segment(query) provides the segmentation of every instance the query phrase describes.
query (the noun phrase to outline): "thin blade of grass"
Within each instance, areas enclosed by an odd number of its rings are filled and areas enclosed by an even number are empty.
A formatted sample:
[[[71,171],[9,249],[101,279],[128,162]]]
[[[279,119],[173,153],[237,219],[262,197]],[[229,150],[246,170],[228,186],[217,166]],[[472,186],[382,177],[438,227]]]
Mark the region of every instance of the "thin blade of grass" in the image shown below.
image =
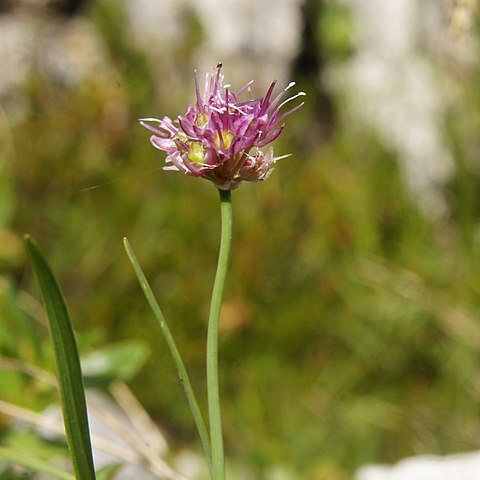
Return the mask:
[[[95,475],[88,422],[84,387],[77,346],[68,311],[60,288],[51,270],[35,242],[30,236],[25,236],[25,244],[28,252],[41,290],[48,317],[51,337],[53,342],[61,401],[67,441],[75,475],[76,480],[95,480]]]
[[[60,469],[57,467],[42,459],[35,457],[27,452],[11,448],[4,447],[0,447],[0,459],[12,464],[18,465],[24,467],[29,470],[42,473],[48,475],[48,478],[63,480],[75,480],[75,477],[70,473]]]
[[[211,458],[210,442],[206,427],[192,387],[184,364],[173,337],[158,303],[128,240],[124,237],[124,244],[127,255],[132,265],[142,290],[148,302],[161,330],[175,364],[180,381],[182,385],[196,425],[204,450],[210,470],[212,465]]]

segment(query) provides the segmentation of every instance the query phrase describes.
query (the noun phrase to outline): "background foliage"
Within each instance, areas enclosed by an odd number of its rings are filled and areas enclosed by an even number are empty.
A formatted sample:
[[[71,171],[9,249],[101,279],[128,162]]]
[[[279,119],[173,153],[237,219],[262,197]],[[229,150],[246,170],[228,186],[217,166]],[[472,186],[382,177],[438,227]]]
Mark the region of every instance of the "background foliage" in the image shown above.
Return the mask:
[[[284,135],[276,144],[276,152],[292,152],[264,185],[244,185],[234,193],[235,231],[231,271],[227,287],[220,354],[227,451],[231,458],[261,472],[276,464],[285,465],[302,478],[341,479],[365,462],[388,462],[420,452],[445,453],[479,448],[480,349],[480,304],[478,163],[466,161],[478,150],[479,68],[464,80],[444,134],[455,153],[455,173],[444,192],[449,212],[437,221],[422,212],[407,191],[394,152],[369,129],[352,121],[343,108],[343,97],[322,91],[298,61],[292,74],[310,95],[308,104],[290,120]],[[27,359],[51,370],[53,366],[36,288],[20,241],[27,231],[40,240],[63,286],[84,353],[115,340],[134,339],[146,342],[152,352],[146,366],[130,385],[154,417],[166,430],[173,445],[198,445],[193,423],[169,357],[123,251],[121,237],[129,237],[159,298],[201,398],[205,398],[204,367],[207,304],[214,273],[219,227],[217,194],[209,183],[161,171],[163,156],[149,145],[146,132],[135,123],[138,117],[180,113],[192,96],[192,65],[198,27],[192,19],[191,35],[173,48],[178,83],[166,79],[167,87],[153,80],[152,69],[162,69],[129,43],[122,29],[122,17],[113,2],[93,2],[82,14],[91,18],[107,45],[112,70],[71,89],[34,74],[23,87],[29,113],[21,122],[11,122],[3,109],[0,151],[0,350],[3,356]],[[326,1],[314,30],[325,61],[337,61],[351,52],[344,11]],[[0,398],[39,409],[51,400],[40,385],[8,372],[1,372]]]

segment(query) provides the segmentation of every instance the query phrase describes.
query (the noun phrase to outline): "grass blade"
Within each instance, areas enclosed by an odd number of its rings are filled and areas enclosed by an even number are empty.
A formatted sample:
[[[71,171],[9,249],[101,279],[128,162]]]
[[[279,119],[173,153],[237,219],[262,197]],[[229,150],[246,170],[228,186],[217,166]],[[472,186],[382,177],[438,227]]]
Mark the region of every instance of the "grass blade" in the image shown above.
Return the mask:
[[[88,423],[84,388],[77,347],[67,308],[60,288],[52,272],[34,240],[29,236],[25,236],[25,244],[28,252],[41,290],[48,317],[51,337],[53,342],[60,393],[67,441],[75,475],[77,480],[94,480],[95,476]]]
[[[75,480],[75,477],[71,473],[64,471],[44,460],[36,457],[24,451],[17,450],[12,448],[0,447],[0,459],[8,462],[8,463],[22,466],[29,470],[42,473],[48,475],[48,478],[62,480]]]
[[[173,337],[151,288],[141,268],[130,244],[128,240],[124,237],[124,244],[126,252],[135,272],[143,292],[150,306],[165,339],[175,364],[180,381],[182,385],[194,419],[204,450],[210,470],[212,469],[210,443],[208,433],[199,407],[184,364]]]

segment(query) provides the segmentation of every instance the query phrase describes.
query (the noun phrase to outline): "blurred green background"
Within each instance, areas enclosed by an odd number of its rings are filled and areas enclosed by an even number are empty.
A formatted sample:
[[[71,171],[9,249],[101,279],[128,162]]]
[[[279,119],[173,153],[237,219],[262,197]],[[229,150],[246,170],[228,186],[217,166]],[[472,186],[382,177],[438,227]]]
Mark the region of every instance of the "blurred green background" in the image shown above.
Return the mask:
[[[368,462],[391,462],[416,453],[450,453],[480,448],[480,361],[479,177],[480,173],[480,66],[478,60],[479,29],[474,10],[453,10],[455,2],[435,2],[438,24],[428,26],[431,15],[421,0],[396,3],[422,8],[419,23],[407,50],[380,52],[369,63],[390,57],[399,70],[383,83],[404,82],[403,72],[419,76],[418,57],[427,65],[434,81],[426,91],[409,87],[411,106],[394,93],[378,101],[381,107],[398,100],[406,113],[392,142],[388,134],[389,116],[380,117],[370,98],[354,92],[359,83],[348,68],[368,47],[360,34],[362,17],[351,2],[321,0],[297,3],[299,23],[292,26],[297,43],[272,69],[253,48],[222,52],[226,81],[238,89],[250,77],[295,79],[308,96],[306,105],[287,121],[287,128],[275,145],[276,154],[291,153],[264,184],[244,184],[234,194],[234,245],[223,313],[220,357],[226,449],[231,460],[247,465],[261,478],[271,466],[282,465],[299,478],[330,480],[348,479],[357,467]],[[122,236],[128,236],[153,286],[183,354],[194,385],[205,408],[205,336],[209,297],[218,249],[219,213],[217,193],[210,183],[161,170],[164,155],[149,144],[148,133],[137,124],[138,117],[180,114],[193,98],[193,68],[215,65],[220,51],[211,50],[212,35],[197,10],[186,1],[175,18],[182,30],[174,38],[146,47],[134,39],[126,2],[93,1],[87,2],[44,2],[34,6],[5,1],[0,13],[0,35],[22,20],[35,42],[26,44],[15,75],[0,74],[18,80],[0,88],[0,354],[54,369],[38,293],[21,241],[26,231],[38,239],[63,286],[83,353],[123,339],[145,341],[152,352],[145,367],[129,384],[166,433],[172,446],[200,449],[195,429],[172,363],[123,251]],[[440,158],[405,168],[403,136],[433,90],[441,100],[440,107],[425,106],[452,164],[440,181],[430,172]],[[52,398],[38,385],[4,370],[0,384],[0,398],[39,410]],[[81,37],[68,38],[78,64],[62,66],[62,44],[48,44],[48,35],[73,27],[79,21],[102,52],[87,75],[82,68],[82,54],[92,63],[94,56]],[[13,44],[4,39],[0,52],[14,56]],[[8,422],[0,416],[0,436],[9,434]],[[266,35],[279,35],[270,24],[262,25]],[[264,94],[263,79],[253,92]],[[423,148],[421,131],[416,151]]]

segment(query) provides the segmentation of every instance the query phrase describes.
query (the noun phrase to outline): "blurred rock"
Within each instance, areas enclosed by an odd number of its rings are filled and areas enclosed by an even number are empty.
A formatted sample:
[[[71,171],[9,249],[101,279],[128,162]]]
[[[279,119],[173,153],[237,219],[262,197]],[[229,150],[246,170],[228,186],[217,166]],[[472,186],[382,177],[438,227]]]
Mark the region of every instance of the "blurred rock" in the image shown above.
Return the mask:
[[[176,454],[173,460],[173,465],[176,471],[177,471],[182,475],[190,480],[209,480],[209,470],[204,458],[194,451],[188,450],[184,450]]]
[[[205,41],[199,54],[200,63],[205,67],[214,64],[220,59],[228,63],[228,67],[234,77],[244,78],[246,72],[263,87],[270,83],[272,77],[277,78],[281,84],[288,82],[289,65],[299,50],[302,21],[300,8],[303,0],[264,0],[260,2],[256,0],[230,0],[222,2],[218,0],[191,0],[192,6],[198,14],[205,32]]]
[[[376,465],[365,466],[358,470],[354,480],[478,480],[480,477],[480,452],[467,453],[444,456],[423,455],[403,460],[393,467]]]
[[[272,77],[277,78],[280,83],[286,83],[289,65],[299,49],[302,18],[300,8],[304,0],[267,0],[260,2],[253,0],[167,0],[160,2],[151,2],[147,0],[123,0],[135,42],[151,55],[165,51],[166,45],[171,52],[172,45],[167,43],[174,41],[177,45],[188,32],[188,14],[193,13],[198,20],[202,36],[200,44],[195,46],[197,59],[194,66],[200,71],[206,71],[222,60],[225,64],[225,70],[229,78],[239,78],[245,81],[255,78],[260,87],[264,87],[270,83]]]
[[[17,15],[9,14],[0,16],[0,57],[2,60],[2,74],[0,77],[0,103],[6,107],[9,107],[10,119],[13,110],[17,113],[14,117],[18,116],[17,112],[24,110],[24,106],[20,99],[21,88],[26,80],[31,71],[34,58],[34,50],[35,36],[31,18],[21,15]]]
[[[474,15],[478,8],[477,2],[474,0],[448,0],[448,3],[451,9],[450,23],[450,27],[453,34],[458,36],[471,29],[474,23]]]
[[[104,46],[90,22],[80,16],[64,22],[50,22],[43,27],[45,46],[45,51],[39,54],[40,67],[45,76],[67,86],[76,86],[93,77],[105,76],[108,71],[107,55]]]
[[[434,217],[442,216],[447,210],[442,188],[449,180],[453,172],[453,156],[444,139],[444,130],[447,108],[447,97],[442,88],[442,77],[438,75],[432,59],[443,52],[433,52],[419,48],[423,39],[432,37],[432,26],[439,36],[448,38],[449,22],[446,8],[442,2],[420,2],[416,0],[398,0],[394,2],[386,2],[382,0],[346,0],[353,13],[356,25],[355,34],[356,54],[345,64],[333,69],[329,81],[332,87],[347,94],[349,115],[371,126],[385,144],[397,153],[409,188],[426,213]],[[438,18],[435,26],[429,20],[432,16]],[[444,41],[445,50],[451,42]],[[452,54],[451,48],[447,51]]]
[[[19,7],[7,11],[0,15],[0,58],[2,58],[2,74],[0,78],[0,102],[4,107],[10,120],[14,122],[23,119],[28,113],[24,88],[33,75],[38,75],[49,82],[67,87],[75,87],[80,85],[87,79],[103,79],[109,71],[109,64],[105,48],[96,31],[88,20],[80,16],[65,17],[54,13],[46,7],[50,2],[38,2],[28,8],[28,2],[20,2]]]

